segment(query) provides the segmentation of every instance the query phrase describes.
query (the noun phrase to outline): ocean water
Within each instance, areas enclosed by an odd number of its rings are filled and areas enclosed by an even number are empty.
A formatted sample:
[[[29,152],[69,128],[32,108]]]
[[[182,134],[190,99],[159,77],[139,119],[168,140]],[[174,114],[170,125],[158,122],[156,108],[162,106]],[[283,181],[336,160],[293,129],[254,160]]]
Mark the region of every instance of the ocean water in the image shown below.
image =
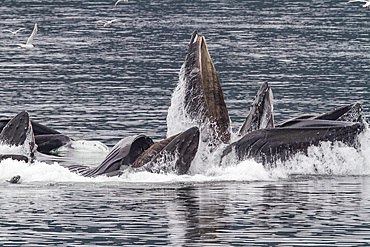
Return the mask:
[[[370,28],[368,24],[370,12],[359,3],[348,4],[344,1],[281,1],[179,1],[130,0],[114,6],[114,1],[92,0],[87,1],[71,0],[4,0],[0,7],[0,95],[0,118],[9,118],[26,109],[33,120],[53,128],[74,139],[98,142],[111,147],[123,137],[143,133],[157,141],[167,137],[167,115],[173,92],[179,82],[179,73],[192,32],[196,29],[205,39],[219,77],[235,133],[243,122],[261,82],[269,81],[274,94],[274,110],[276,123],[305,114],[326,112],[338,106],[356,102],[363,103],[363,116],[370,117]],[[62,167],[57,159],[52,165],[39,160],[33,165],[7,160],[0,162],[0,246],[126,246],[131,245],[156,246],[368,246],[370,241],[370,135],[368,131],[359,137],[361,147],[357,150],[337,143],[333,145],[326,143],[310,149],[308,155],[301,155],[273,169],[267,169],[252,160],[220,166],[211,160],[205,163],[195,159],[188,175],[181,176],[145,173],[126,173],[119,177],[82,178]],[[98,164],[106,155],[107,149],[83,146],[70,157],[77,163]],[[21,50],[16,44],[25,43],[32,31],[35,22],[40,28],[34,40],[35,49]],[[10,184],[4,181],[18,174],[22,176],[22,184]],[[25,28],[14,36],[2,30]],[[107,27],[97,21],[119,19]]]

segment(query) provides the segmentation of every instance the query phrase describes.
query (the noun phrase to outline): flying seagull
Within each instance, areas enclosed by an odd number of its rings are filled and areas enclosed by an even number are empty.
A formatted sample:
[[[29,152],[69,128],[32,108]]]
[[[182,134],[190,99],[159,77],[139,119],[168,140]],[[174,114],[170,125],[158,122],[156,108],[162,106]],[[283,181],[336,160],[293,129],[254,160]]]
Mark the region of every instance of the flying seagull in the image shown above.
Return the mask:
[[[19,44],[20,48],[31,49],[29,48],[34,48],[34,44],[33,46],[32,42],[37,33],[38,29],[37,23],[35,23],[34,28],[32,33],[28,39],[26,43],[27,44]]]
[[[5,32],[9,32],[13,34],[14,35],[15,35],[20,31],[26,29],[24,28],[19,28],[18,30],[14,31],[7,29],[2,31]]]
[[[365,4],[364,3],[363,7],[370,8],[370,0],[351,0],[346,3],[359,2],[364,2]]]
[[[114,19],[109,21],[105,20],[99,20],[98,23],[104,23],[104,25],[102,26],[106,27],[114,22],[118,21],[120,19]]]

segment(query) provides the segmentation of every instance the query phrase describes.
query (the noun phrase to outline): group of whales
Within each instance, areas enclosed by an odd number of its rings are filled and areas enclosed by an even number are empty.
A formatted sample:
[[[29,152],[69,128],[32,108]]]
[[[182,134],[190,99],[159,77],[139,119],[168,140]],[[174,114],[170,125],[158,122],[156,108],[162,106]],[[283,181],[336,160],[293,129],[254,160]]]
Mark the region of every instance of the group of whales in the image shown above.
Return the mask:
[[[80,165],[67,165],[66,167],[70,170],[86,177],[94,177],[100,175],[113,176],[120,175],[125,168],[159,173],[161,172],[181,174],[185,174],[188,170],[198,148],[199,138],[200,133],[197,127],[192,127],[187,130],[156,143],[149,137],[144,135],[137,135],[128,137],[123,139],[117,143],[99,166],[95,167],[91,167]],[[35,152],[39,152],[45,155],[53,155],[51,151],[60,147],[67,145],[71,142],[70,138],[58,132],[38,123],[31,121],[28,112],[22,111],[10,120],[2,120],[0,127],[1,131],[0,136],[0,144],[9,146],[20,147],[22,149],[14,149],[20,152],[16,154],[13,153],[1,154],[0,159],[5,159],[9,158],[32,163],[37,156]],[[160,160],[168,165],[160,170],[156,167],[156,163]],[[177,156],[176,160],[170,158]]]
[[[273,116],[272,91],[267,82],[262,84],[250,108],[250,112],[238,133],[239,139],[231,144],[231,134],[230,119],[217,73],[207,49],[204,36],[199,35],[195,30],[190,41],[183,67],[183,80],[185,84],[185,89],[183,97],[182,111],[192,127],[156,143],[148,136],[142,134],[124,138],[115,145],[100,165],[93,167],[78,165],[71,165],[65,166],[71,171],[86,177],[95,177],[100,175],[113,176],[120,176],[125,170],[134,171],[147,171],[155,173],[171,173],[182,175],[187,173],[198,150],[200,142],[206,143],[213,151],[218,147],[222,147],[220,162],[231,153],[235,155],[239,161],[252,158],[262,163],[266,166],[272,165],[279,160],[283,161],[288,159],[298,152],[306,152],[309,146],[318,145],[322,142],[328,141],[332,142],[339,141],[356,148],[358,135],[365,131],[367,125],[361,116],[362,108],[359,102],[337,108],[329,112],[317,115],[307,115],[289,120],[280,124],[275,124]],[[71,142],[70,138],[57,131],[30,120],[30,116],[26,111],[22,111],[12,119],[0,120],[0,144],[4,145],[21,147],[17,153],[8,153],[0,154],[0,159],[10,158],[27,162],[33,162],[37,152],[47,155],[52,155],[52,151]]]

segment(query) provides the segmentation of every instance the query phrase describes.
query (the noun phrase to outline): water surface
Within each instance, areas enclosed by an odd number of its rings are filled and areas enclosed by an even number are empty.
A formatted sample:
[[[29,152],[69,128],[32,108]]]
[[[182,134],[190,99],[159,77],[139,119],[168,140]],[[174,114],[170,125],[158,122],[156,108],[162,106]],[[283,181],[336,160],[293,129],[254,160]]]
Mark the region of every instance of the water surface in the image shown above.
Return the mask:
[[[10,118],[22,110],[28,110],[32,119],[55,129],[77,140],[90,140],[99,141],[111,147],[125,136],[143,133],[157,140],[165,139],[167,128],[167,112],[189,41],[194,30],[205,36],[208,48],[219,76],[234,131],[242,125],[260,83],[267,81],[271,84],[274,95],[275,121],[279,122],[302,114],[326,112],[337,106],[357,102],[363,103],[364,116],[369,116],[370,29],[368,23],[370,12],[359,3],[347,4],[343,1],[217,1],[213,0],[197,1],[137,1],[121,2],[113,9],[113,1],[94,0],[84,1],[24,0],[20,1],[4,0],[0,8],[2,29],[27,28],[14,36],[0,31],[0,118]],[[39,162],[31,166],[17,162],[5,161],[0,164],[0,181],[20,173],[24,181],[19,186],[0,182],[1,226],[0,244],[4,246],[28,246],[57,245],[80,246],[166,245],[175,246],[311,246],[315,245],[338,246],[367,246],[369,241],[369,137],[361,138],[362,149],[358,151],[345,147],[321,147],[312,151],[309,156],[299,157],[279,169],[267,170],[253,160],[222,167],[212,164],[195,163],[189,175],[182,176],[141,173],[125,175],[119,178],[83,178],[69,172],[57,164],[51,165]],[[16,44],[25,42],[32,31],[34,23],[38,23],[39,31],[34,40],[36,48],[31,50],[20,49]],[[107,28],[96,21],[120,18]]]

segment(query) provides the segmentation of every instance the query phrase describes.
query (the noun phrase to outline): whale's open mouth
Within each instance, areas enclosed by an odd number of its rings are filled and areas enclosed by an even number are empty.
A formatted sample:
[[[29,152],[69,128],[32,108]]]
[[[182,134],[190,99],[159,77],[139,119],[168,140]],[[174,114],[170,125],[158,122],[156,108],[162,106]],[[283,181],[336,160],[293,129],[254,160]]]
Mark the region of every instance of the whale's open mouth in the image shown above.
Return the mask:
[[[208,51],[204,36],[200,36],[195,30],[192,36],[188,49],[185,61],[185,78],[186,82],[185,105],[185,111],[188,116],[197,122],[199,127],[204,130],[206,127],[206,131],[209,135],[208,139],[212,142],[221,142],[228,143],[230,140],[230,121],[228,111],[225,103],[223,94],[219,79],[214,65]],[[208,126],[204,126],[204,123],[208,123]]]
[[[272,102],[273,100],[273,96],[272,91],[267,82],[264,82],[261,86],[250,108],[250,111],[244,123],[239,131],[239,136],[243,136],[248,133],[255,130],[267,128],[271,127],[272,128],[274,127],[273,106]]]
[[[34,135],[29,115],[26,111],[22,111],[13,118],[5,125],[0,134],[0,145],[6,145],[10,147],[16,147],[20,148],[20,153],[9,153],[2,155],[0,159],[11,158],[18,160],[23,160],[27,162],[32,160],[34,157],[35,148],[36,148]]]

